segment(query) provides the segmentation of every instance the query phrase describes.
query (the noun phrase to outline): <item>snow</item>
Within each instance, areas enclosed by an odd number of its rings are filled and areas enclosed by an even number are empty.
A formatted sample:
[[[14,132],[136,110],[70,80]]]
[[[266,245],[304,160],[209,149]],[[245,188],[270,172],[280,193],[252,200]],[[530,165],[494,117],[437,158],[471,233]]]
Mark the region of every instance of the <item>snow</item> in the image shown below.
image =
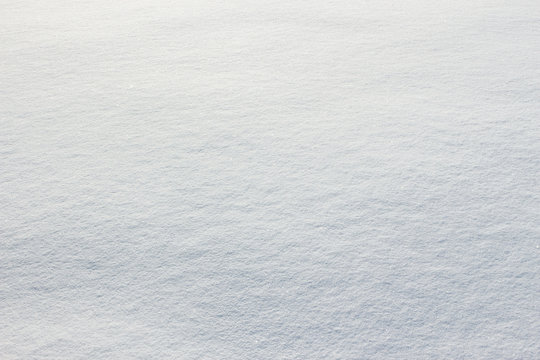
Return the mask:
[[[5,359],[167,359],[539,359],[540,350],[540,4],[536,1],[279,1],[52,1],[3,0],[0,13],[0,298],[0,358]]]

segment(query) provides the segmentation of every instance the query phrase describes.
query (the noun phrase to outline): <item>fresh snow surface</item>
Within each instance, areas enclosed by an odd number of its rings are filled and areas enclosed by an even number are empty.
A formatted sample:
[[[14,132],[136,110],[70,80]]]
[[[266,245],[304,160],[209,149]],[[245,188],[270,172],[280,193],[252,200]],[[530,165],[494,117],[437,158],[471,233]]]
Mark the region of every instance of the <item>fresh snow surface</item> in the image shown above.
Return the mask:
[[[130,1],[0,0],[0,359],[540,359],[540,1],[366,1],[344,0],[193,1],[139,0]]]

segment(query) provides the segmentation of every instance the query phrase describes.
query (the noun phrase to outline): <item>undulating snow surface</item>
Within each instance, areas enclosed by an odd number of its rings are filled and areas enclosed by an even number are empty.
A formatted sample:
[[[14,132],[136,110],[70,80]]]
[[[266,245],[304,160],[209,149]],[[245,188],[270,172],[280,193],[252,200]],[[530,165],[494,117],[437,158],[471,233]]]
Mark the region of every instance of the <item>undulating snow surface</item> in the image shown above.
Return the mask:
[[[536,1],[185,1],[145,0],[129,1],[5,0],[0,2],[0,353],[2,359],[459,359],[540,359],[540,3]]]

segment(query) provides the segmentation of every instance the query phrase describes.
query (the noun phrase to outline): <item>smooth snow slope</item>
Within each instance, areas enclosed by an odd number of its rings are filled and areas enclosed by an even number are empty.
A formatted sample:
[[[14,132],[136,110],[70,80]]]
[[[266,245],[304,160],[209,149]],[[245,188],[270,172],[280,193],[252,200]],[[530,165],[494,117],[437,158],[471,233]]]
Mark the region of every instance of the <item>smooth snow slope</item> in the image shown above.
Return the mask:
[[[0,5],[0,359],[540,359],[540,3],[536,1],[248,1],[20,1],[5,0]]]

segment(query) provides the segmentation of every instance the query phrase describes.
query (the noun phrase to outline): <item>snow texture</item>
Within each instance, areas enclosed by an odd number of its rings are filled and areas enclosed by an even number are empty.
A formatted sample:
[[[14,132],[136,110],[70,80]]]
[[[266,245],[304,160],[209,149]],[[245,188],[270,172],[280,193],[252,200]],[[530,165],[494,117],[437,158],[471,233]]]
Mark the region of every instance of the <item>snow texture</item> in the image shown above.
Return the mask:
[[[372,0],[208,1],[0,0],[0,359],[540,359],[540,3],[536,1],[378,1]]]

